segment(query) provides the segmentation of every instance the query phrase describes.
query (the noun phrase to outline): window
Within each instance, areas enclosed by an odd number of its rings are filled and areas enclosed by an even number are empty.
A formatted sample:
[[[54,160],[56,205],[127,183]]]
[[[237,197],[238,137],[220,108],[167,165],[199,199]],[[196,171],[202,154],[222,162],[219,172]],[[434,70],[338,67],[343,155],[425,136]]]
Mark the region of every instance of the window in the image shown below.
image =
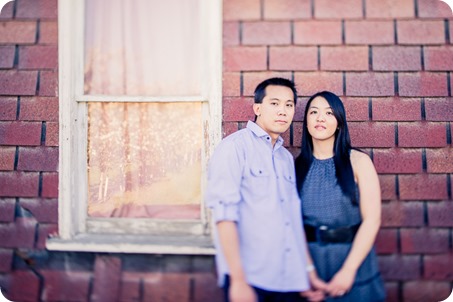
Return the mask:
[[[206,164],[213,147],[221,138],[221,0],[170,0],[166,1],[148,0],[127,1],[117,0],[97,0],[81,1],[59,0],[60,165],[59,170],[59,237],[48,240],[48,249],[116,252],[211,253],[208,217],[202,203]]]

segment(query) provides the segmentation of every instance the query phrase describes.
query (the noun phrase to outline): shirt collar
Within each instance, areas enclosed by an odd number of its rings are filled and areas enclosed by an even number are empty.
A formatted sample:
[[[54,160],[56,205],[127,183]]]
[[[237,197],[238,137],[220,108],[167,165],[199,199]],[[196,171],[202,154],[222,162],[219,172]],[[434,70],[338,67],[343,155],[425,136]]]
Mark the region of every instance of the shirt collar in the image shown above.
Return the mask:
[[[260,137],[270,142],[272,140],[271,139],[268,133],[265,131],[259,126],[254,122],[250,121],[248,121],[247,125],[247,129],[248,129],[253,132],[256,136]],[[284,140],[283,139],[281,136],[279,136],[276,141],[274,148],[281,147],[279,146],[283,145]]]

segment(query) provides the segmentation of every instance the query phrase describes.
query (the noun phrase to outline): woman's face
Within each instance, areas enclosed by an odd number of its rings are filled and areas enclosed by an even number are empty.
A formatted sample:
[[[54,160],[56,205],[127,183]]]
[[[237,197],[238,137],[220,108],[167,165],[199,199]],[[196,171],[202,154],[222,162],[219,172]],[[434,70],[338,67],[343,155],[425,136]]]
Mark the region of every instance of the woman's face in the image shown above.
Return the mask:
[[[326,140],[335,140],[335,133],[338,127],[338,123],[329,104],[325,98],[319,96],[311,101],[307,114],[307,124],[308,130],[313,140],[325,141]]]

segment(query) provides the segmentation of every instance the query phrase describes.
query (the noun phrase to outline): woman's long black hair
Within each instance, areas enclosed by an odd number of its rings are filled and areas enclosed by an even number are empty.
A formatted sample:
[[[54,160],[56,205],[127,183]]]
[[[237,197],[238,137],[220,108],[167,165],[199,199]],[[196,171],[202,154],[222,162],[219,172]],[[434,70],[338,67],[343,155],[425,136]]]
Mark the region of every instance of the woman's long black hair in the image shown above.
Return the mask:
[[[328,102],[338,123],[337,129],[335,133],[334,150],[334,161],[337,180],[344,194],[351,199],[352,203],[356,205],[358,204],[356,189],[352,167],[350,159],[350,152],[352,148],[346,118],[345,110],[342,102],[338,96],[331,92],[327,91],[322,91],[311,96],[307,103],[304,115],[301,152],[295,161],[295,166],[298,192],[300,192],[306,177],[314,158],[313,153],[313,146],[312,137],[309,132],[307,126],[307,115],[311,102],[317,97],[322,97]]]

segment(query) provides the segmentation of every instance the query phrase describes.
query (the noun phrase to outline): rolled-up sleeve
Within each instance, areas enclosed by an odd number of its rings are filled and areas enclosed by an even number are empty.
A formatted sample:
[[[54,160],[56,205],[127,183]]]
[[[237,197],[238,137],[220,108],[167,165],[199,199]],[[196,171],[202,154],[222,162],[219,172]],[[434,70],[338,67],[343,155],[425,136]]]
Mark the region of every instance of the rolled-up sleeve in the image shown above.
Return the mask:
[[[239,204],[241,201],[241,195],[240,190],[243,165],[240,154],[234,140],[228,140],[222,142],[216,149],[209,163],[207,185],[205,201],[207,206],[213,210],[213,218],[215,222],[224,221],[239,221]]]

